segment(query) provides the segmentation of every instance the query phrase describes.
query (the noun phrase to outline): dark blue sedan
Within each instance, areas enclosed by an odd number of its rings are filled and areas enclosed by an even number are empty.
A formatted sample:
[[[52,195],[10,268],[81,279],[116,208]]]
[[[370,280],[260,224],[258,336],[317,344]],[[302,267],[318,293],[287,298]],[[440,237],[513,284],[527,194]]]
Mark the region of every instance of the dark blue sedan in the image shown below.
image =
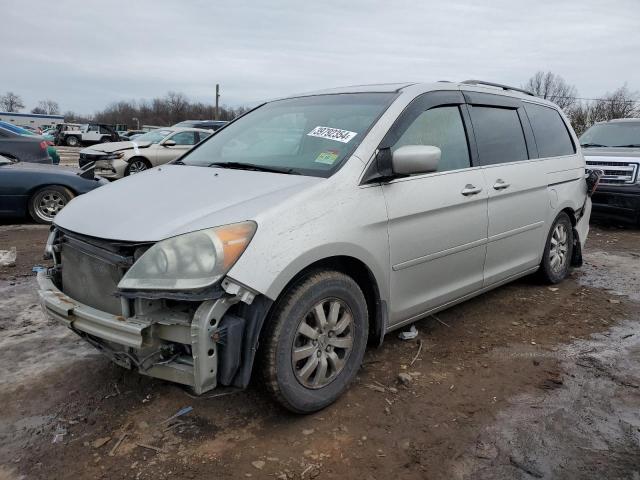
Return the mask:
[[[38,223],[51,223],[56,214],[76,196],[90,191],[109,182],[99,177],[94,177],[93,170],[81,170],[56,166],[31,163],[24,163],[6,158],[0,155],[0,217],[23,217],[29,215]]]

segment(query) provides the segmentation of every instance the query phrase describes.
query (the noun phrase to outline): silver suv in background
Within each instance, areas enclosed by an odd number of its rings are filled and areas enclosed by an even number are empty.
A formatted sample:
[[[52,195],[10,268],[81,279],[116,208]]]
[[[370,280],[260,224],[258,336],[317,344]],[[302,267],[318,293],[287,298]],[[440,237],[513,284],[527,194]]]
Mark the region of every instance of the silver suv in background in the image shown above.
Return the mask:
[[[289,97],[265,103],[217,132],[176,162],[106,186],[75,200],[57,216],[46,247],[56,266],[38,275],[40,300],[47,315],[63,323],[124,368],[190,386],[198,395],[219,386],[247,387],[256,355],[264,384],[278,401],[294,412],[309,413],[329,405],[342,394],[359,370],[367,344],[379,344],[386,333],[537,270],[547,282],[560,283],[581,259],[591,207],[585,180],[585,164],[574,132],[558,107],[517,89],[470,80],[462,83],[394,84],[349,87]],[[132,208],[131,198],[145,199]]]
[[[628,118],[596,123],[585,132],[580,138],[588,168],[602,170],[604,174],[600,180],[598,188],[592,198],[593,202],[594,213],[616,219],[630,220],[635,223],[640,224],[640,118]]]

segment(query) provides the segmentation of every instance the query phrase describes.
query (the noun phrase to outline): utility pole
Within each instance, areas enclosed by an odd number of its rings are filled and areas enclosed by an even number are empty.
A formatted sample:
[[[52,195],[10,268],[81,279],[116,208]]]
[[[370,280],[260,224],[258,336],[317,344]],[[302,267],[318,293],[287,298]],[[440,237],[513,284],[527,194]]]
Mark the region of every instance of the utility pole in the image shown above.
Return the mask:
[[[220,95],[219,90],[220,92],[219,85],[220,84],[216,84],[215,111],[215,120],[218,120],[219,118],[219,99]]]

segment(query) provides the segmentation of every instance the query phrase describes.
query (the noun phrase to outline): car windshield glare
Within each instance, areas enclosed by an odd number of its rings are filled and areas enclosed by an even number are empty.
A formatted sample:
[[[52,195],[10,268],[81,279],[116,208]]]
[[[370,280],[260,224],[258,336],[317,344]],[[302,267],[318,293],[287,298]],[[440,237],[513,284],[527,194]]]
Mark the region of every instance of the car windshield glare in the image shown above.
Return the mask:
[[[614,122],[603,124],[596,124],[589,128],[580,138],[581,145],[586,146],[621,147],[635,145],[640,145],[640,122]]]
[[[371,127],[395,97],[394,93],[360,93],[356,94],[332,94],[293,98],[267,103],[228,125],[181,159],[180,163],[193,166],[214,166],[220,168],[239,168],[260,169],[322,177],[328,177],[335,172],[346,158],[355,150]]]
[[[174,132],[168,130],[154,130],[139,136],[135,138],[135,142],[149,142],[153,144],[156,144],[160,142],[169,135]]]

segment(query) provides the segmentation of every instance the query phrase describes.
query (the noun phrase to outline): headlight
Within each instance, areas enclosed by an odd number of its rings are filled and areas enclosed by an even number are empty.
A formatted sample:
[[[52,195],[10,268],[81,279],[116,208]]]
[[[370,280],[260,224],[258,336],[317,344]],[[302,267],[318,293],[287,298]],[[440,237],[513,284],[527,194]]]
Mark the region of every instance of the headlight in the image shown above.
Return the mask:
[[[123,153],[125,152],[114,152],[103,157],[104,160],[113,160],[123,158],[125,154]]]
[[[247,247],[257,228],[256,222],[249,221],[194,232],[177,236],[158,242],[143,254],[126,273],[117,287],[121,289],[148,289],[179,290],[203,288],[214,283],[227,273]]]

